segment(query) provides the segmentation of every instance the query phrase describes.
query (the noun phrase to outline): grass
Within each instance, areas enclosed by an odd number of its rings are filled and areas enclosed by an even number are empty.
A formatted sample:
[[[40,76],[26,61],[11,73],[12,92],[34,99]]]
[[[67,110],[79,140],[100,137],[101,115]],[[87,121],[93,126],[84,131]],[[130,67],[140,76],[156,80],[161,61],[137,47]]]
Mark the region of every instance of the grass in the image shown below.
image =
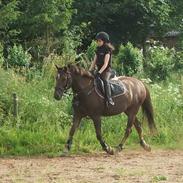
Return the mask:
[[[0,156],[13,155],[36,155],[45,154],[51,156],[58,154],[63,150],[71,124],[72,115],[71,102],[72,98],[66,95],[62,101],[58,102],[53,99],[54,80],[52,75],[46,76],[44,74],[36,73],[33,79],[27,82],[26,77],[15,74],[12,70],[6,71],[0,68],[0,152]],[[183,77],[179,74],[173,74],[170,80],[162,83],[154,83],[149,84],[150,91],[154,108],[155,116],[155,120],[158,130],[158,134],[155,136],[150,136],[149,131],[145,122],[143,122],[144,137],[149,144],[156,148],[158,148],[183,149],[183,111]],[[96,138],[94,127],[90,120],[84,118],[78,131],[74,137],[73,146],[71,153],[87,153],[95,151],[101,151],[101,148]],[[118,145],[124,133],[127,118],[123,115],[118,115],[113,117],[103,118],[102,128],[104,137],[107,143],[113,146]],[[19,115],[16,121],[12,115],[13,104],[12,106],[12,92],[16,92],[19,98]],[[126,146],[131,148],[138,147],[139,141],[138,136],[134,128],[130,136],[127,141]],[[141,113],[139,113],[137,118],[142,119]]]
[[[168,178],[162,175],[157,175],[159,176],[154,176],[152,180],[152,182],[157,182],[164,181],[168,180],[166,179]]]

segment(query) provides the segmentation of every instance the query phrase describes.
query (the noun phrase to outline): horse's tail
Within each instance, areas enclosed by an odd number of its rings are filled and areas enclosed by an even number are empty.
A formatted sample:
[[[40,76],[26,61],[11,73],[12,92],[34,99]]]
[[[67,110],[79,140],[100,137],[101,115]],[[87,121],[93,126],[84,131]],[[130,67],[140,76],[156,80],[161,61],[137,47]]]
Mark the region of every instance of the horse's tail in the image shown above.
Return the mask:
[[[146,89],[146,97],[142,105],[143,116],[146,116],[148,123],[149,128],[151,132],[152,134],[153,132],[153,134],[157,132],[157,129],[154,121],[154,117],[153,108],[150,95],[149,90],[148,91],[147,87],[145,87]]]

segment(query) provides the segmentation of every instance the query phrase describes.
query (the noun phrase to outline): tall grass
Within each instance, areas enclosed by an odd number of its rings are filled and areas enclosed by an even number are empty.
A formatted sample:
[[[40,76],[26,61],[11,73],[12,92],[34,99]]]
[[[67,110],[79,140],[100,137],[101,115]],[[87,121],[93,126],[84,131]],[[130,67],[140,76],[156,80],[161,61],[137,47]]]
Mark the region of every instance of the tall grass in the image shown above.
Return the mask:
[[[24,76],[16,74],[11,70],[6,70],[0,69],[0,155],[30,155],[56,153],[62,151],[67,138],[69,129],[71,124],[72,114],[71,101],[73,96],[64,96],[63,101],[55,101],[53,97],[54,85],[54,65],[50,66],[46,66],[42,72],[34,71],[33,78],[28,80],[28,78]],[[158,130],[158,134],[155,136],[150,136],[145,122],[143,122],[145,138],[151,145],[172,148],[182,148],[183,130],[183,76],[180,74],[173,74],[170,80],[162,83],[148,84],[152,98],[155,116],[155,120]],[[72,152],[88,152],[102,150],[96,138],[94,128],[90,119],[83,119],[80,127],[74,138]],[[125,115],[118,115],[114,117],[103,118],[102,130],[106,142],[115,147],[120,141],[126,127],[126,119]],[[12,101],[12,92],[16,92],[19,98],[19,114],[17,119],[13,118],[12,111],[13,106]],[[135,128],[127,141],[127,146],[133,146],[139,142]],[[138,116],[141,121],[143,120],[140,112]]]

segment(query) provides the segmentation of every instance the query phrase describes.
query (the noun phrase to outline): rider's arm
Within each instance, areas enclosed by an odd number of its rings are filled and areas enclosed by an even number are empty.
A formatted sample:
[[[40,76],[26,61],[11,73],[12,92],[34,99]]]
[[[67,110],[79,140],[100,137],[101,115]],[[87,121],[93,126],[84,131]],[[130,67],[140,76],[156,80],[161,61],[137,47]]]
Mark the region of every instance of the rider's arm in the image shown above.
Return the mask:
[[[96,63],[97,57],[95,53],[94,60],[92,62],[91,67],[90,65],[89,71],[90,71],[94,70]]]
[[[99,71],[100,75],[107,67],[110,59],[110,54],[108,54],[110,53],[106,54],[104,60],[104,64]]]

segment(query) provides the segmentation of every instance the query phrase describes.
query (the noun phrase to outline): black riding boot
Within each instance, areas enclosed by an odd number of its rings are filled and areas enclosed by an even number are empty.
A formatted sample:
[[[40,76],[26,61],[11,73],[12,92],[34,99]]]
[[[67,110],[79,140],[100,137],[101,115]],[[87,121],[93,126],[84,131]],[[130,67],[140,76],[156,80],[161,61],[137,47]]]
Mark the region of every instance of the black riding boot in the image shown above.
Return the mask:
[[[105,87],[105,92],[107,100],[107,104],[114,105],[114,101],[112,99],[111,94],[111,90],[110,85],[106,80],[104,85]]]

